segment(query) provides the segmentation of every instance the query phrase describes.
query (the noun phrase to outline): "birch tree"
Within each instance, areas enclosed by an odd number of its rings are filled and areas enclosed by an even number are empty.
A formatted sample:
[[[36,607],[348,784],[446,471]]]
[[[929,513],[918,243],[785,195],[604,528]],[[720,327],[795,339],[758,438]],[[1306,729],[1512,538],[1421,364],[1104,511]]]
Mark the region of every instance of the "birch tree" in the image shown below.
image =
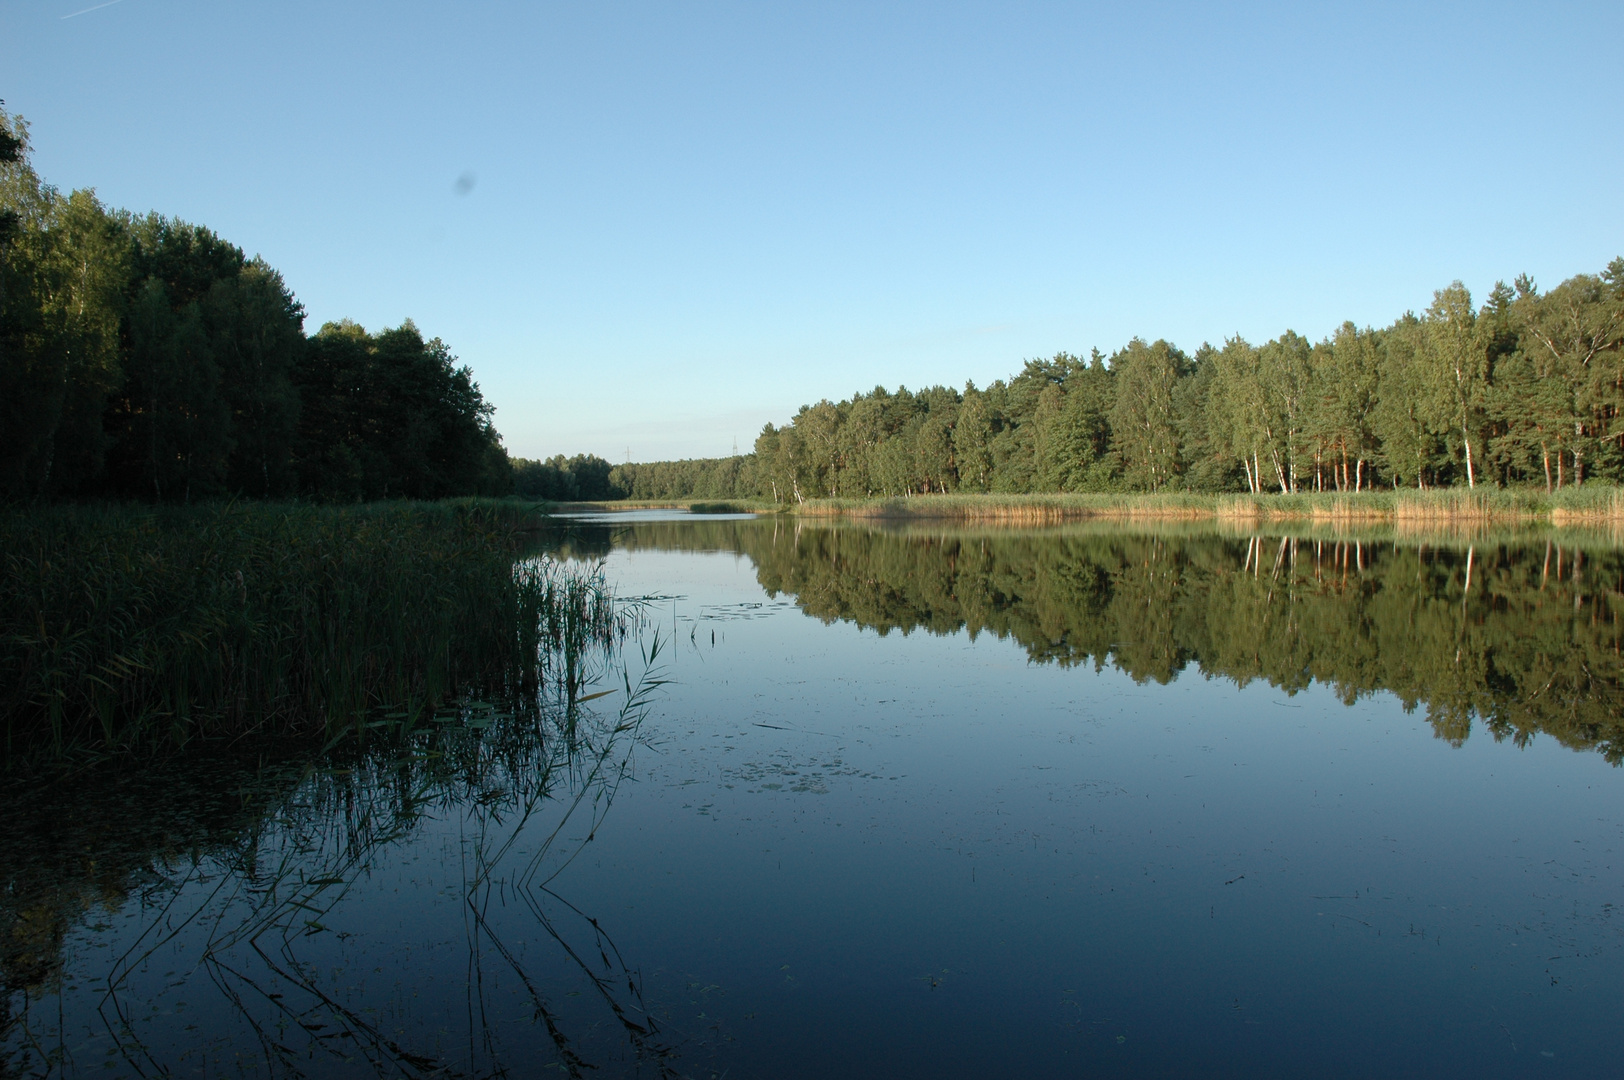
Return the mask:
[[[1445,289],[1437,291],[1425,317],[1416,358],[1423,368],[1421,384],[1440,400],[1447,401],[1450,428],[1461,438],[1468,488],[1476,487],[1476,458],[1481,456],[1480,432],[1488,383],[1487,361],[1469,291],[1457,280]]]
[[[1157,491],[1172,482],[1179,468],[1178,427],[1173,393],[1179,378],[1187,373],[1188,358],[1162,339],[1150,345],[1136,338],[1111,361],[1115,376],[1116,398],[1111,416],[1112,446],[1122,465],[1124,479],[1131,486]]]

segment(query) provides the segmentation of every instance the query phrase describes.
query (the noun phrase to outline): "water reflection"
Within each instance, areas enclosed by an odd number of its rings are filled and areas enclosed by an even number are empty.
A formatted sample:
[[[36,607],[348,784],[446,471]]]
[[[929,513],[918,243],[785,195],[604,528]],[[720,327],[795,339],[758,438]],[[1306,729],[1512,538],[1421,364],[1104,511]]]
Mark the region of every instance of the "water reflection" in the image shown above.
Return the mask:
[[[988,634],[1016,640],[1037,663],[1117,667],[1139,680],[1167,683],[1188,667],[1244,685],[1257,678],[1293,693],[1316,681],[1333,687],[1346,703],[1384,690],[1423,712],[1439,737],[1459,744],[1477,718],[1494,737],[1522,744],[1542,732],[1575,749],[1596,750],[1614,764],[1624,761],[1623,552],[1600,537],[1486,535],[1450,537],[1387,534],[1231,533],[1176,527],[1140,531],[1100,525],[1046,530],[882,529],[763,521],[573,526],[557,542],[564,554],[601,557],[614,547],[733,551],[749,557],[769,595],[790,594],[804,611],[828,622],[843,620],[882,631]]]
[[[1529,1067],[1600,1076],[1618,1055],[1614,856],[1624,832],[1599,759],[1560,752],[1552,739],[1515,756],[1480,739],[1456,752],[1399,716],[1393,698],[1424,712],[1441,736],[1463,740],[1475,721],[1503,739],[1540,735],[1619,760],[1617,612],[1621,565],[1607,539],[1075,527],[1047,531],[798,527],[792,521],[575,523],[549,549],[596,562],[649,598],[675,678],[642,728],[650,659],[611,640],[537,636],[550,658],[540,680],[462,694],[455,705],[401,734],[380,716],[367,752],[278,763],[238,753],[0,799],[0,972],[4,973],[5,1072],[115,1075],[1523,1075]]]
[[[411,728],[380,715],[377,735],[360,748],[301,759],[280,748],[198,755],[146,769],[102,773],[0,799],[0,1035],[4,1035],[0,1074],[176,1074],[352,1075],[365,1066],[390,1076],[498,1076],[516,1059],[579,1076],[610,1059],[656,1076],[675,1075],[665,1033],[642,999],[641,978],[617,949],[607,927],[555,890],[556,878],[594,838],[629,770],[648,706],[662,684],[659,636],[623,654],[623,632],[579,640],[542,629],[545,680],[489,702],[470,691]]]

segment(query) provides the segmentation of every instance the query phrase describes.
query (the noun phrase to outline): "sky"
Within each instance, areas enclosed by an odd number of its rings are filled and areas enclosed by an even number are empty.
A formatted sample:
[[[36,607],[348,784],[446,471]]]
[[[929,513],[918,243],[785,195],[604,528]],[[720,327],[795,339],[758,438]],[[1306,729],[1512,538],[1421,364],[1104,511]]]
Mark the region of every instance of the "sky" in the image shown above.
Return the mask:
[[[280,270],[307,310],[307,330],[347,316],[376,331],[409,318],[472,366],[514,456],[595,453],[614,461],[727,455],[805,404],[884,386],[989,384],[1036,358],[1163,337],[1188,350],[1238,334],[1259,343],[1289,328],[1317,340],[1346,320],[1382,326],[1458,278],[1478,295],[1524,271],[1548,287],[1624,253],[1624,113],[1616,94],[1624,4],[523,3],[0,0],[0,99],[31,123],[35,169],[63,190],[92,186],[108,205],[200,222]]]

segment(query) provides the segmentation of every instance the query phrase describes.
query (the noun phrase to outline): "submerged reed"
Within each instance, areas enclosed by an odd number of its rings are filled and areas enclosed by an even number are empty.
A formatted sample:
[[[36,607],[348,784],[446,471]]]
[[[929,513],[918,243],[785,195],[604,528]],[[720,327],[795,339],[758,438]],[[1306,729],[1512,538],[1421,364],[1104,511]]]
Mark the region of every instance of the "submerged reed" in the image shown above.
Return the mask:
[[[328,507],[256,504],[193,508],[64,508],[0,513],[0,748],[7,766],[36,758],[138,751],[255,735],[328,741],[365,728],[383,708],[409,725],[469,688],[532,689],[544,678],[542,657],[560,649],[574,652],[617,633],[614,606],[601,577],[522,557],[524,508],[517,503],[447,503]]]

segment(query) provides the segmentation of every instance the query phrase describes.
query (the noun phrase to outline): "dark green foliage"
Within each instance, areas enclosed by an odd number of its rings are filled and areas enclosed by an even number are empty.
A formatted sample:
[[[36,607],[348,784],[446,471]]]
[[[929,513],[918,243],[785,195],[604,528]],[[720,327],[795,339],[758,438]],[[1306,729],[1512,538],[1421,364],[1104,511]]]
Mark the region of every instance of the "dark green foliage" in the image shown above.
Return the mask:
[[[490,420],[491,412],[466,366],[460,367],[440,339],[425,342],[412,322],[371,336],[355,323],[326,324],[309,342],[294,372],[294,382],[306,404],[296,454],[302,492],[358,500],[399,497],[430,499],[462,494],[503,495],[510,490],[509,462]]]
[[[27,125],[0,110],[0,130],[6,130],[14,151],[0,165],[0,497],[53,489],[71,490],[99,474],[104,446],[100,420],[107,394],[117,385],[120,323],[129,280],[128,246],[119,223],[106,213],[90,191],[64,197],[39,180],[27,163]]]
[[[647,499],[721,499],[752,498],[757,490],[754,455],[736,455],[731,457],[627,464],[614,467],[607,478],[612,498]]]
[[[510,483],[508,462],[477,384],[439,339],[425,342],[411,323],[373,335],[345,322],[306,340],[303,309],[277,272],[205,228],[151,214],[142,217],[106,210],[88,190],[64,196],[38,178],[27,161],[27,125],[0,112],[0,367],[0,498],[107,496],[173,503],[226,495],[268,498],[302,495],[331,499],[506,494]]]
[[[549,460],[514,459],[512,465],[514,494],[524,498],[565,502],[570,501],[597,501],[623,498],[633,494],[608,461],[595,455],[579,454],[570,459],[558,454]]]

